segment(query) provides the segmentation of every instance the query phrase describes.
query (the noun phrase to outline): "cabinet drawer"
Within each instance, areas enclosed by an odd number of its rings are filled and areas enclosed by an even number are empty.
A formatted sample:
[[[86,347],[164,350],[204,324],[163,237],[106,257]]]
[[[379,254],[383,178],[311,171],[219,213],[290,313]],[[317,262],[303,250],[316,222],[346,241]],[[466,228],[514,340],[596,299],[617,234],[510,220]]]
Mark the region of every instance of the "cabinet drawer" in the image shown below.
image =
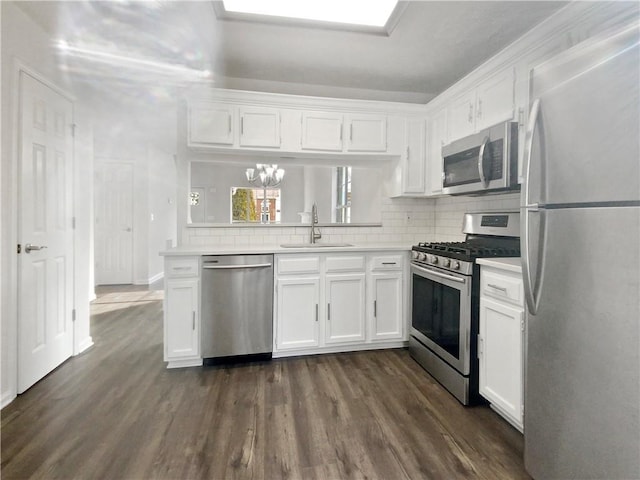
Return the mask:
[[[299,257],[281,256],[277,258],[277,270],[278,274],[316,273],[320,272],[320,259],[316,256],[305,256]]]
[[[165,262],[165,276],[169,278],[190,277],[194,277],[199,275],[199,264],[198,257],[187,257],[183,258],[179,257],[167,258]]]
[[[331,256],[326,258],[326,273],[341,272],[365,271],[365,256],[359,256],[345,255],[343,256]]]
[[[481,273],[481,295],[485,295],[499,299],[507,300],[522,307],[524,303],[523,292],[523,284],[521,276],[515,273],[495,270],[483,267]]]
[[[371,270],[374,271],[402,270],[403,266],[403,255],[386,255],[384,256],[376,256],[372,257],[371,262]]]

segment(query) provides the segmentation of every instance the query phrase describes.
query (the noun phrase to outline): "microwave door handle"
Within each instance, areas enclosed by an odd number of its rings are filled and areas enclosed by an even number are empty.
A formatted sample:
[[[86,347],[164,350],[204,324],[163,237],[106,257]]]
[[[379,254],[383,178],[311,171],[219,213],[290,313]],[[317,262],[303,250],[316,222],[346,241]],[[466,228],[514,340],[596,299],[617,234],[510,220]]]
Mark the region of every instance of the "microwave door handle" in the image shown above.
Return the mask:
[[[490,140],[487,135],[483,140],[482,144],[479,151],[478,158],[478,167],[479,177],[482,184],[486,189],[488,183],[486,177],[484,169],[484,164],[483,160],[485,152],[486,147]]]

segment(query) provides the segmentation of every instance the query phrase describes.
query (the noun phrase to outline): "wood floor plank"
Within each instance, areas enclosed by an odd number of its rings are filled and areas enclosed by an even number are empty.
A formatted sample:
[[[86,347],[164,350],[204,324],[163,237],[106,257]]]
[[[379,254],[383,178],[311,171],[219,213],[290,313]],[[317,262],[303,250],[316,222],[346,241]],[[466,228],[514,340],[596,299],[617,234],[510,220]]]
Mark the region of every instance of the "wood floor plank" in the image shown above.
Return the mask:
[[[523,436],[485,406],[468,408],[461,405],[401,349],[281,359],[268,362],[167,370],[162,358],[162,295],[138,287],[123,291],[113,287],[103,290],[92,307],[92,334],[95,346],[87,352],[69,360],[1,411],[1,478],[68,479],[79,478],[115,479],[313,479],[529,479],[522,462]]]

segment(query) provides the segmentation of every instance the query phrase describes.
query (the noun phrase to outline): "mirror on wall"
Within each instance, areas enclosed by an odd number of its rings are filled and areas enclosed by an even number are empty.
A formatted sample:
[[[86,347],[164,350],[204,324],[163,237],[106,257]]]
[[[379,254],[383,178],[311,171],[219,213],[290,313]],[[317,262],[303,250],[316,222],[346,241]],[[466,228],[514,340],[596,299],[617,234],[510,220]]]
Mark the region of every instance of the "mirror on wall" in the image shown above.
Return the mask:
[[[190,166],[190,182],[189,199],[191,224],[239,225],[244,224],[258,225],[267,224],[310,224],[312,205],[316,202],[319,224],[379,224],[381,220],[380,208],[381,202],[381,167],[308,165],[282,164],[278,166],[284,170],[284,176],[277,186],[262,188],[258,182],[251,183],[247,179],[247,168],[255,168],[256,164],[239,161],[219,162],[191,161]]]

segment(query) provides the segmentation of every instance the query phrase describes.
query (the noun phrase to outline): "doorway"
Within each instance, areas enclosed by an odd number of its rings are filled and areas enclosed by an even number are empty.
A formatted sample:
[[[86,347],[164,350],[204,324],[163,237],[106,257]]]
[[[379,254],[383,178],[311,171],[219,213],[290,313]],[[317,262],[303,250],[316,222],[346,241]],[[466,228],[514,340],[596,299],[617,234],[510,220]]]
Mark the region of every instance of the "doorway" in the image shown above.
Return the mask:
[[[95,179],[94,183],[95,201],[94,219],[95,223],[95,281],[97,285],[133,284],[133,176],[134,168],[133,163],[121,161],[102,161],[95,164]]]
[[[73,103],[63,95],[24,70],[19,71],[19,103],[20,119],[19,130],[18,193],[19,209],[18,232],[20,245],[18,252],[18,393],[22,393],[73,354],[74,277],[73,214]]]

